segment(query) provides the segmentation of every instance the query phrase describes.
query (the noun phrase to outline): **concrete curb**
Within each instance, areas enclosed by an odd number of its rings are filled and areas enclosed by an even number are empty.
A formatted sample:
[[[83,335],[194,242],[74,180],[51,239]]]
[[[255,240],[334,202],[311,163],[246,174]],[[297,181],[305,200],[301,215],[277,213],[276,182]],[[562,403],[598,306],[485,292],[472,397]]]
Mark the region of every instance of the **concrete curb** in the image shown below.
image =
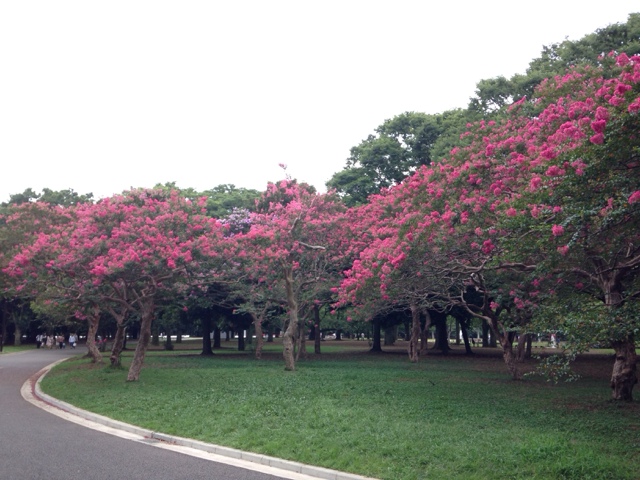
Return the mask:
[[[153,431],[122,422],[97,414],[80,409],[72,405],[52,397],[41,390],[40,383],[42,379],[54,366],[66,360],[62,359],[49,365],[38,372],[27,381],[34,397],[39,400],[57,408],[67,413],[101,425],[132,434],[151,440],[193,449],[231,459],[240,460],[296,473],[323,480],[376,480],[376,479],[286,460],[208,443],[192,439],[175,436]]]

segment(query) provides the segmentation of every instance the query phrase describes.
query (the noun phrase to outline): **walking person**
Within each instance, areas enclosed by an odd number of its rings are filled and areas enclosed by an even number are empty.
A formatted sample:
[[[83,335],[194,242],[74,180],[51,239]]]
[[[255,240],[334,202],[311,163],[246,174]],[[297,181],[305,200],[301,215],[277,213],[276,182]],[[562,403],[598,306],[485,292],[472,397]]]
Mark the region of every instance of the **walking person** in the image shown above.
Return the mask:
[[[75,333],[71,333],[69,336],[69,343],[72,349],[75,349],[76,347],[77,341],[77,337]]]
[[[54,339],[53,335],[50,334],[46,336],[46,339],[45,344],[47,348],[52,349],[54,345]]]

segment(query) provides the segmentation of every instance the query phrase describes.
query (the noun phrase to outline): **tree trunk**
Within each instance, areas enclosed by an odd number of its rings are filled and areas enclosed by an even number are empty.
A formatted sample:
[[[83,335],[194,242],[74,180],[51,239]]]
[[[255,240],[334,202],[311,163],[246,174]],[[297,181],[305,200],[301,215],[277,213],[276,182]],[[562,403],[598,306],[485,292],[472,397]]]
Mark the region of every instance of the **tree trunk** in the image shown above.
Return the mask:
[[[210,332],[211,332],[211,318],[207,311],[202,319],[202,347],[201,356],[211,356],[213,355]]]
[[[313,309],[314,321],[314,354],[321,354],[321,340],[320,321],[321,323],[320,314],[320,309],[318,305],[314,305]]]
[[[412,319],[411,328],[411,333],[409,341],[408,352],[409,358],[412,363],[417,363],[419,359],[419,342],[421,330],[420,314],[420,310],[417,306],[412,304],[410,308],[411,308]]]
[[[446,322],[446,315],[442,313],[438,312],[434,312],[432,316],[432,320],[435,320],[435,344],[433,348],[441,350],[442,353],[446,355],[450,349],[449,344],[448,334]]]
[[[635,339],[632,332],[626,338],[620,339],[613,339],[612,346],[615,352],[615,358],[610,385],[612,389],[612,398],[617,401],[632,401],[634,384],[638,383],[637,370],[637,358],[635,348]],[[604,294],[605,304],[610,310],[616,309],[622,305],[623,301],[620,280],[617,276],[620,273],[612,273],[611,277],[602,279],[602,289]]]
[[[469,339],[468,332],[467,323],[469,322],[464,321],[466,322],[460,322],[461,331],[465,348],[465,351],[466,355],[473,355],[473,351],[472,351]]]
[[[487,349],[490,345],[489,344],[489,332],[490,328],[487,322],[483,319],[482,324],[482,347]]]
[[[631,402],[634,398],[632,393],[634,385],[638,383],[637,370],[637,360],[634,337],[630,336],[626,341],[618,341],[612,343],[615,353],[615,360],[611,379],[612,397],[614,400]]]
[[[213,329],[213,343],[212,348],[216,349],[220,349],[221,347],[221,330],[218,326],[214,326]]]
[[[518,362],[516,357],[513,352],[512,343],[507,339],[503,345],[502,343],[503,353],[503,357],[508,369],[514,380],[521,380],[522,376],[520,371],[518,367]]]
[[[517,361],[521,363],[527,358],[527,347],[530,343],[530,334],[521,334],[518,339],[517,350]]]
[[[298,329],[296,341],[297,348],[296,357],[296,363],[302,355],[303,360],[308,358],[306,347],[306,336],[304,332],[305,322],[299,322]]]
[[[372,328],[373,332],[372,339],[372,346],[370,350],[372,352],[382,352],[381,343],[381,325],[379,320],[374,320],[372,323]]]
[[[431,326],[431,316],[428,310],[424,311],[425,320],[425,324],[422,329],[421,336],[420,355],[423,356],[427,355],[428,351],[428,342],[429,330]]]
[[[14,324],[14,346],[20,346],[21,344],[21,339],[22,335],[20,327],[17,321],[15,321]]]
[[[124,347],[124,342],[126,334],[126,327],[123,322],[116,322],[116,333],[114,339],[110,357],[110,362],[112,367],[121,367],[121,353]]]
[[[509,372],[514,380],[521,380],[522,375],[518,367],[518,362],[513,350],[513,333],[505,330],[498,320],[499,311],[495,316],[491,317],[489,325],[491,329],[492,337],[498,339],[501,345],[503,352],[503,358]]]
[[[174,349],[174,346],[171,339],[171,331],[167,331],[166,339],[164,348],[166,349],[164,350],[170,351]]]
[[[141,311],[140,336],[128,374],[127,381],[137,381],[144,361],[145,354],[151,339],[151,329],[154,316],[154,302],[152,297],[146,297],[141,300]]]
[[[88,351],[88,355],[91,359],[92,363],[102,363],[102,355],[96,345],[95,340],[99,325],[100,313],[98,308],[94,307],[91,312],[87,318],[88,322],[88,329],[87,340],[86,344]]]
[[[287,327],[283,335],[283,356],[285,363],[285,370],[290,371],[295,371],[295,359],[294,355],[295,335],[298,329],[298,306],[293,287],[293,279],[292,266],[283,264],[283,274],[285,282],[289,320]]]
[[[387,346],[392,346],[394,345],[397,338],[397,326],[392,326],[384,329],[384,345]]]
[[[256,335],[256,339],[255,358],[260,360],[264,344],[262,326],[262,317],[252,313],[251,316],[255,330]]]
[[[238,333],[238,351],[245,351],[246,348],[245,343],[245,333],[243,328],[239,328]]]
[[[251,324],[247,326],[245,340],[246,344],[251,345],[253,342],[252,338],[253,336],[253,328],[252,324]]]

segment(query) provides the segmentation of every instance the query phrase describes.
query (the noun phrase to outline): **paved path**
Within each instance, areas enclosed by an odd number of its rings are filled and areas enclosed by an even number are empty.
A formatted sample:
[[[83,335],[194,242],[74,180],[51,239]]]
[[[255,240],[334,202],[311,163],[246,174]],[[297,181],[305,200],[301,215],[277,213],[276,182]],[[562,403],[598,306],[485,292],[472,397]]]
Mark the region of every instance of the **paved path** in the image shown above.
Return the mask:
[[[33,381],[37,372],[54,362],[82,352],[82,350],[35,349],[29,351],[0,355],[0,479],[23,480],[39,479],[48,480],[139,479],[206,480],[277,480],[281,479],[310,480],[317,478],[331,478],[340,480],[359,477],[309,467],[312,475],[284,470],[261,464],[209,453],[198,447],[192,448],[159,441],[151,438],[90,421],[62,411],[33,396],[32,382],[25,383],[30,377]]]

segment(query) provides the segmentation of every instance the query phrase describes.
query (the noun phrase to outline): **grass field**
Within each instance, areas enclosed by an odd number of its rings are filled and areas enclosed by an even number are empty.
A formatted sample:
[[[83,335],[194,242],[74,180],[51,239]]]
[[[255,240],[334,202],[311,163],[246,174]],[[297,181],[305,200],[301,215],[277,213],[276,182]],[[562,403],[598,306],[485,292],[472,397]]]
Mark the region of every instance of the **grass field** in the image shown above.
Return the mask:
[[[415,365],[409,363],[402,345],[385,354],[369,354],[367,342],[332,342],[323,342],[323,353],[299,362],[296,372],[285,372],[278,345],[269,345],[263,360],[258,361],[229,347],[218,351],[214,357],[201,357],[193,343],[178,344],[173,352],[149,351],[139,383],[126,383],[126,369],[133,353],[123,354],[124,370],[89,364],[86,359],[76,359],[61,364],[43,380],[43,389],[49,394],[90,411],[155,430],[273,456],[388,480],[411,479],[640,479],[640,402],[617,404],[609,401],[608,379],[613,361],[602,355],[583,356],[575,366],[583,378],[576,383],[552,385],[537,377],[518,382],[510,380],[500,356],[477,349],[480,354],[469,358],[454,350],[450,356],[430,355]]]
[[[35,345],[29,344],[25,344],[18,346],[8,345],[4,345],[0,354],[6,354],[19,352],[21,351],[35,349]]]

